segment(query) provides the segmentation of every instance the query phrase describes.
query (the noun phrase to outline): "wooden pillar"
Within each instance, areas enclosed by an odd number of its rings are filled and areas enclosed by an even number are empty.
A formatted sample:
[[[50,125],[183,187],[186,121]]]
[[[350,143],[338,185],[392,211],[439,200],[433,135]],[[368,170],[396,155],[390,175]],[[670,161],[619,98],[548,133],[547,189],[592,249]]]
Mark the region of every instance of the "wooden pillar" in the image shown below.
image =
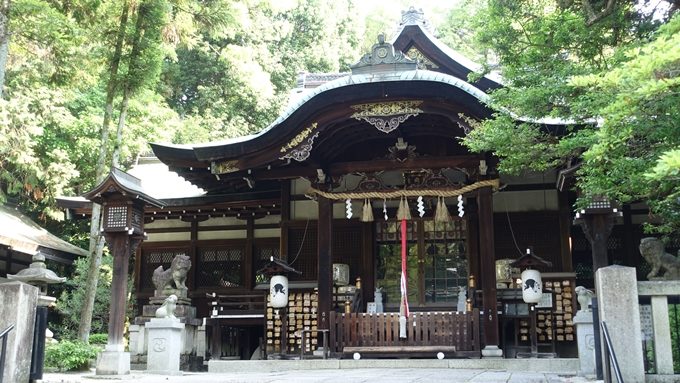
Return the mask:
[[[573,271],[573,265],[571,249],[569,243],[572,222],[571,217],[571,209],[569,204],[568,191],[558,191],[558,202],[559,210],[558,214],[559,224],[560,241],[561,263],[562,271],[567,272]]]
[[[333,217],[332,213],[332,201],[319,195],[318,200],[318,296],[319,304],[318,308],[319,312],[319,329],[329,329],[329,315],[331,310],[332,298],[332,221]]]
[[[632,224],[631,206],[629,204],[625,204],[622,208],[623,218],[623,244],[624,265],[634,267],[636,263],[637,251],[636,247],[634,243],[634,236]]]
[[[482,317],[484,326],[485,342],[485,349],[493,349],[495,350],[486,356],[498,356],[495,351],[498,350],[499,341],[498,320],[497,316],[496,299],[495,252],[494,241],[492,187],[484,187],[479,189],[478,198],[479,228],[479,245],[481,278],[481,286],[483,297],[483,307],[484,313]]]
[[[246,221],[246,242],[244,258],[244,280],[243,286],[248,289],[252,289],[254,285],[253,257],[254,249],[254,219],[250,216]]]
[[[125,318],[127,303],[127,296],[128,272],[129,258],[131,253],[141,241],[130,236],[124,232],[106,234],[106,239],[113,258],[113,268],[111,288],[111,298],[108,329],[108,345],[123,351],[123,342]]]
[[[469,265],[469,269],[468,273],[475,276],[476,280],[480,281],[479,246],[479,232],[478,205],[475,199],[468,199],[466,207],[467,223],[467,253]]]
[[[190,241],[189,254],[192,265],[198,265],[199,263],[197,258],[198,256],[198,236],[199,224],[197,220],[192,220],[191,222]],[[186,283],[189,291],[195,291],[195,286],[196,276],[198,272],[199,268],[194,266],[190,269]]]
[[[365,303],[374,300],[375,278],[374,229],[375,222],[366,222],[362,224],[362,272],[360,276],[362,280],[362,290],[364,305],[363,309],[365,309]]]
[[[426,260],[427,252],[425,248],[425,241],[424,224],[422,220],[413,220],[412,224],[416,225],[418,240],[418,253],[417,255],[418,271],[417,281],[419,281],[424,284],[420,286],[419,291],[418,301],[420,302],[420,306],[424,306],[426,301],[425,291],[429,286],[424,285],[425,277],[425,270],[424,265]],[[433,294],[437,290],[433,289]],[[433,299],[436,299],[436,296],[433,296]],[[408,255],[408,249],[407,252]]]
[[[288,251],[288,232],[289,222],[291,218],[290,215],[290,205],[291,183],[289,180],[281,181],[281,199],[280,203],[281,211],[281,220],[280,227],[281,225],[280,242],[280,250],[279,254],[283,259],[287,259]]]

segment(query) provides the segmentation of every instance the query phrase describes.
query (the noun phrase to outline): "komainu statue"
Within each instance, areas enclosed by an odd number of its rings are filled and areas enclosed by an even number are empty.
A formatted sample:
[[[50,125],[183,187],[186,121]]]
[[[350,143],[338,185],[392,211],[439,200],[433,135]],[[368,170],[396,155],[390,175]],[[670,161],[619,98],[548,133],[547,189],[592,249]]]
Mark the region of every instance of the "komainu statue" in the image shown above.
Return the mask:
[[[190,257],[184,254],[177,254],[173,259],[169,269],[165,270],[160,266],[154,270],[152,280],[157,292],[163,292],[172,293],[174,290],[187,291],[186,282],[188,272],[191,266]]]
[[[173,294],[167,297],[161,307],[156,310],[155,314],[157,318],[176,318],[175,311],[178,299],[176,295]]]
[[[658,279],[671,280],[680,280],[680,258],[674,256],[665,252],[663,244],[659,238],[647,237],[641,240],[639,249],[642,256],[652,268],[651,272],[646,276],[650,280]],[[659,273],[663,271],[663,275]]]
[[[577,300],[580,306],[580,311],[587,312],[591,312],[592,299],[594,295],[593,291],[587,289],[583,286],[578,286],[574,289],[577,295]]]

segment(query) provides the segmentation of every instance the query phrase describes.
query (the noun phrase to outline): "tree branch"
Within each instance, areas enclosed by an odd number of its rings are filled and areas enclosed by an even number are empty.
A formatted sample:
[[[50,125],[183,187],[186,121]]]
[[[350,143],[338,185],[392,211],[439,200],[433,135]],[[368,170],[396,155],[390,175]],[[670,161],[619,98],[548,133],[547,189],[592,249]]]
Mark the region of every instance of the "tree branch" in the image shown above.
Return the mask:
[[[586,22],[586,26],[591,26],[600,20],[609,15],[613,12],[616,0],[607,0],[607,3],[604,9],[596,14],[590,0],[582,0],[582,4],[583,8],[586,13],[588,19]]]

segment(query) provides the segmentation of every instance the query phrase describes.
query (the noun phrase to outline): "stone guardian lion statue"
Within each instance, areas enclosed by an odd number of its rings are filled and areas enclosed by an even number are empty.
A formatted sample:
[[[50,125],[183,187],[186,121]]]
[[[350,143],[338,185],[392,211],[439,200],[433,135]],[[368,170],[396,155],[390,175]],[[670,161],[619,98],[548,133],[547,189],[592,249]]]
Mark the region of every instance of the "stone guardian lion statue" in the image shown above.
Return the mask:
[[[171,291],[174,289],[187,291],[186,282],[188,272],[191,266],[190,257],[184,254],[177,254],[173,259],[169,269],[165,270],[160,266],[154,270],[152,277],[152,281],[158,292]]]
[[[642,256],[652,268],[651,272],[646,276],[650,280],[658,279],[669,280],[680,280],[680,258],[674,256],[665,252],[663,244],[660,239],[652,237],[646,237],[641,240],[639,247],[640,252]],[[663,271],[663,275],[659,273]]]
[[[176,295],[173,294],[166,298],[164,302],[161,307],[156,310],[155,314],[157,318],[171,318],[175,319],[176,317],[174,313],[175,311],[178,299]]]

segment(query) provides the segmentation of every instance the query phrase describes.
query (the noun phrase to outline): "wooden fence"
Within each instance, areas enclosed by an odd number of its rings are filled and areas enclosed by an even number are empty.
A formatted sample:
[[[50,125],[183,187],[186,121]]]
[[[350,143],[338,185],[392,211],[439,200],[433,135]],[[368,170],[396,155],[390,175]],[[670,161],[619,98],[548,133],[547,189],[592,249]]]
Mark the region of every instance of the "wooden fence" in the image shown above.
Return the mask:
[[[436,346],[455,347],[457,356],[464,357],[478,357],[480,353],[480,339],[479,310],[475,309],[471,312],[464,313],[456,312],[415,312],[410,314],[407,323],[407,335],[405,339],[399,338],[399,313],[379,313],[375,314],[357,313],[330,313],[330,344],[331,352],[342,353],[345,347],[351,347],[392,348],[400,346],[412,347],[419,346]]]

